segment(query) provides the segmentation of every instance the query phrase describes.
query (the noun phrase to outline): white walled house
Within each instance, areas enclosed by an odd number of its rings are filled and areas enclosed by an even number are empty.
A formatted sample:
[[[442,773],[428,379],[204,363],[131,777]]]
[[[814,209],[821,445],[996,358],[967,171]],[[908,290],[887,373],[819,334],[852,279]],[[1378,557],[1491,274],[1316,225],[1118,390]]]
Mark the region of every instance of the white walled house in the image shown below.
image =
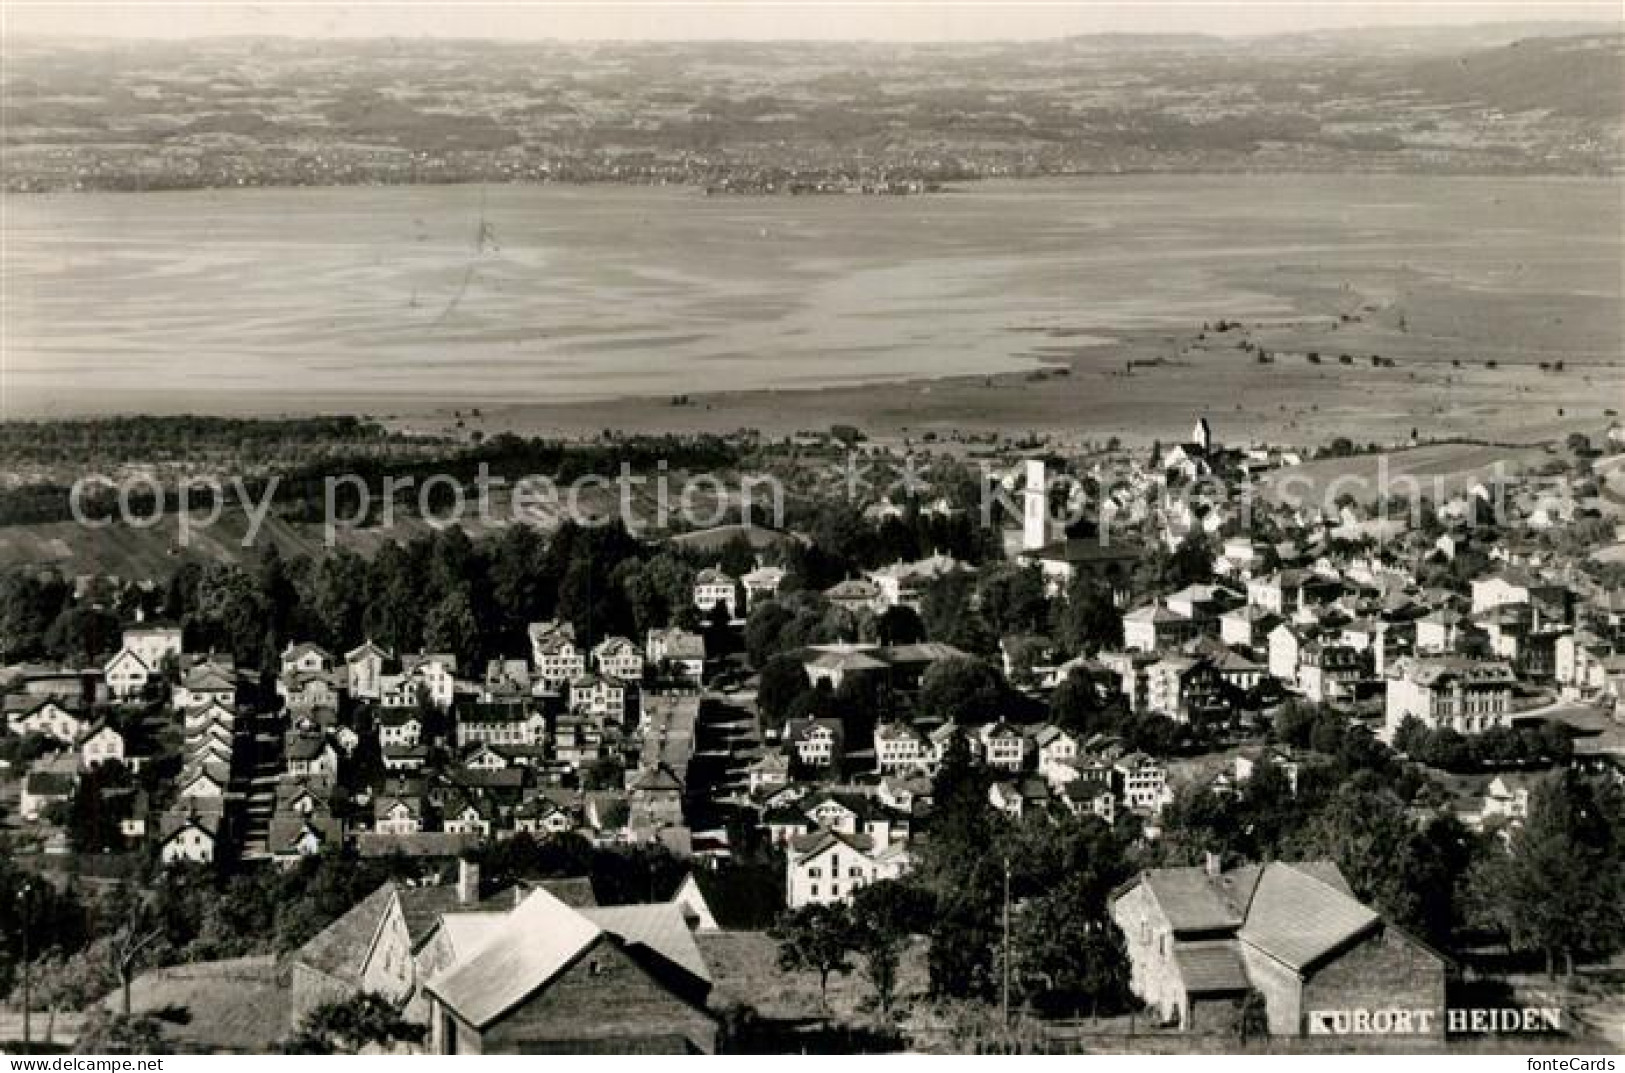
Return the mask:
[[[624,681],[637,681],[642,678],[644,670],[644,655],[632,641],[624,637],[613,636],[604,639],[592,649],[593,663],[599,673]]]
[[[532,650],[532,662],[537,680],[550,690],[558,691],[586,672],[586,656],[576,644],[574,626],[569,623],[553,620],[547,622],[531,623],[527,630]]]
[[[786,898],[788,907],[793,909],[812,904],[848,903],[857,890],[878,880],[899,878],[908,871],[911,861],[905,845],[900,844],[876,845],[868,836],[840,834],[826,829],[791,839],[787,860]]]
[[[1429,729],[1448,727],[1465,736],[1508,724],[1515,676],[1505,663],[1457,657],[1401,659],[1387,682],[1385,719],[1382,737],[1390,744],[1405,719],[1414,717]]]

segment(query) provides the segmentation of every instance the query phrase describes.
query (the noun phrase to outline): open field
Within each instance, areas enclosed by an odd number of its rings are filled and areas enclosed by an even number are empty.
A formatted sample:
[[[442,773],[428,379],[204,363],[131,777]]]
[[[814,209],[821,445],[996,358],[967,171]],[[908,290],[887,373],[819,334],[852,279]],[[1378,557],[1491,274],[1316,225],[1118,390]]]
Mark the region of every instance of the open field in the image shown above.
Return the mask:
[[[1514,477],[1550,458],[1544,447],[1510,448],[1472,444],[1450,443],[1427,445],[1404,450],[1318,460],[1276,471],[1265,478],[1261,493],[1266,501],[1330,504],[1340,492],[1347,492],[1363,504],[1383,495],[1410,495],[1413,490],[1438,503],[1483,481]]]
[[[674,189],[473,186],[8,197],[5,232],[4,416],[106,412],[367,412],[433,428],[478,405],[484,427],[581,435],[607,427],[789,430],[848,419],[874,432],[1043,429],[1081,437],[1170,438],[1218,396],[1236,400],[1210,416],[1227,440],[1303,441],[1350,433],[1362,440],[1461,434],[1528,441],[1595,424],[1624,398],[1621,202],[1613,180],[1294,176],[1168,176],[979,184],[951,193],[910,198],[713,198]],[[1198,338],[1204,321],[1241,320],[1244,333]],[[1280,355],[1269,365],[1233,344],[1243,337]],[[1395,359],[1396,368],[1371,368],[1369,353]]]
[[[695,935],[714,979],[713,1008],[739,1001],[754,1006],[763,1017],[789,1021],[821,1018],[827,1014],[820,1006],[817,974],[784,974],[777,969],[777,944],[764,932],[730,931]],[[873,991],[860,970],[846,976],[831,976],[828,1015],[841,1019],[862,1018],[873,1012]],[[905,953],[900,964],[897,991],[899,1004],[925,992],[927,985],[924,940],[916,940]]]

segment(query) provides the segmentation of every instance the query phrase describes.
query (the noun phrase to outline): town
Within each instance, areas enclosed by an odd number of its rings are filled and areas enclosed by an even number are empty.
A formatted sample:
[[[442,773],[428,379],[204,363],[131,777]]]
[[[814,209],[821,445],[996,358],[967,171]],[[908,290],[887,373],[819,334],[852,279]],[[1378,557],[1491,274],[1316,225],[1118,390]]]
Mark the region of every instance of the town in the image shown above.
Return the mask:
[[[613,523],[514,524],[475,540],[457,527],[309,559],[262,550],[244,562],[178,562],[165,576],[72,575],[41,564],[0,574],[4,725],[0,754],[0,1039],[88,1050],[496,1053],[537,1051],[1024,1050],[1283,1048],[1344,1044],[1351,1024],[1441,1050],[1450,1031],[1525,1049],[1618,1043],[1625,851],[1625,569],[1597,551],[1621,540],[1610,476],[1625,457],[1625,429],[1615,422],[1547,445],[1545,466],[1456,485],[1405,507],[1351,482],[1329,503],[1257,494],[1314,458],[1360,460],[1363,448],[1234,444],[1200,415],[1179,440],[1149,448],[997,444],[976,473],[946,445],[923,479],[811,494],[781,527],[746,511],[720,525],[651,534]],[[818,441],[908,473],[899,449],[848,431]],[[1472,1010],[1561,1012],[1480,1018]]]

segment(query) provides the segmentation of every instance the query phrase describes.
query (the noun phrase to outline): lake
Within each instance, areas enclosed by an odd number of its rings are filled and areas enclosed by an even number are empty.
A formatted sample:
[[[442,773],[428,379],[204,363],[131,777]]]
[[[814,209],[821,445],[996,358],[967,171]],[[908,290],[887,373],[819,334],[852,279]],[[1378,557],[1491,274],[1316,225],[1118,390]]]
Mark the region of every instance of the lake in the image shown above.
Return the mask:
[[[525,402],[862,383],[1024,369],[1058,353],[1103,355],[1122,333],[1192,329],[1220,317],[1287,323],[1363,309],[1386,309],[1419,355],[1565,356],[1576,363],[1621,360],[1623,214],[1618,180],[1309,176],[1130,176],[980,185],[919,197],[712,197],[680,188],[471,186],[252,190],[6,197],[3,234],[5,416],[139,410],[249,412],[313,409],[375,412],[428,400]]]

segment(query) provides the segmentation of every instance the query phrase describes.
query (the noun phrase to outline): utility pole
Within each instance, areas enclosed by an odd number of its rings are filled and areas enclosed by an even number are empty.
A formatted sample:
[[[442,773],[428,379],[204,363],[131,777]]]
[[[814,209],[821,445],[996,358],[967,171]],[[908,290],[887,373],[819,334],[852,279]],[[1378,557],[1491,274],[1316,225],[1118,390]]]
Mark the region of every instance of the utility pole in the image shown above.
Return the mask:
[[[1010,950],[1010,927],[1011,905],[1010,899],[1011,877],[1010,857],[1006,856],[1004,860],[1003,911],[1002,1003],[1002,1017],[1004,1026],[1008,1030],[1010,1023],[1010,991],[1011,973]]]
[[[30,1013],[31,1003],[30,952],[29,948],[30,930],[30,904],[31,884],[26,882],[21,887],[22,914],[21,921],[22,984],[23,1020],[23,1042],[26,1052],[31,1041],[31,1022]]]

